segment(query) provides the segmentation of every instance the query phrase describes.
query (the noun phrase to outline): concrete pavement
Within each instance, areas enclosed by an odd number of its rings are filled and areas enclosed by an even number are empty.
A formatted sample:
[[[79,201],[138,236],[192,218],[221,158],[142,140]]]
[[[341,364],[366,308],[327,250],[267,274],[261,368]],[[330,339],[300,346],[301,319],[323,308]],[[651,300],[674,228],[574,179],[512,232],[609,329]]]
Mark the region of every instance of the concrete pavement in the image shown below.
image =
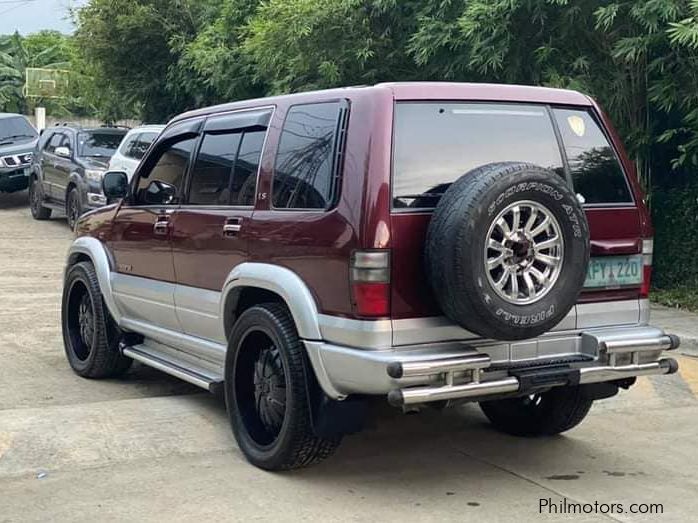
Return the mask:
[[[63,357],[60,327],[60,290],[64,256],[72,236],[62,219],[33,222],[26,207],[26,195],[0,195],[0,521],[182,521],[194,519],[285,521],[461,521],[465,520],[508,521],[568,520],[573,521],[689,521],[698,511],[698,454],[694,443],[698,428],[698,359],[680,355],[681,372],[673,376],[642,378],[635,388],[596,405],[584,424],[563,436],[531,440],[509,437],[491,430],[476,405],[406,416],[384,406],[377,409],[369,430],[347,439],[334,458],[314,468],[283,474],[265,473],[245,463],[232,437],[221,400],[155,371],[137,365],[123,380],[89,381],[75,377]],[[553,501],[623,503],[626,512],[632,503],[663,503],[663,514],[539,514],[540,499]],[[659,324],[667,325],[677,314],[656,315]]]

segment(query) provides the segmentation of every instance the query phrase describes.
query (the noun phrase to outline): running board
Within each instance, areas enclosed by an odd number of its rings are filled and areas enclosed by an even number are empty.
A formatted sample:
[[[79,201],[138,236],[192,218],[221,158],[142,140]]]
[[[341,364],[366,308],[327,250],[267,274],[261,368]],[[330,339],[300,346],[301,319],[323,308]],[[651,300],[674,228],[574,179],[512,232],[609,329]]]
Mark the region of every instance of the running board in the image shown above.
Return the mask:
[[[174,358],[169,354],[165,355],[152,348],[145,344],[130,346],[122,346],[121,349],[122,354],[155,369],[168,374],[211,392],[215,392],[219,386],[223,384],[223,377],[214,373],[209,370],[196,366],[189,362],[179,361]]]

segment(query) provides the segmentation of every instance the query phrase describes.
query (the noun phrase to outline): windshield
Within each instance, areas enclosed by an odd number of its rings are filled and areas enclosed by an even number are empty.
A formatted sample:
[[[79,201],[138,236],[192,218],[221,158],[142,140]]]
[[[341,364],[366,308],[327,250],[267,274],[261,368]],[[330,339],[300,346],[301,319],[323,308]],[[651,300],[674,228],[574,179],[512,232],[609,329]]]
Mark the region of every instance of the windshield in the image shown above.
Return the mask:
[[[37,133],[30,123],[24,118],[19,116],[8,118],[0,119],[0,144],[7,144],[24,139],[33,139],[37,137]]]
[[[119,133],[111,132],[107,133],[101,132],[84,132],[79,134],[78,142],[78,155],[81,157],[103,157],[107,158],[111,157],[119,146],[126,133]]]

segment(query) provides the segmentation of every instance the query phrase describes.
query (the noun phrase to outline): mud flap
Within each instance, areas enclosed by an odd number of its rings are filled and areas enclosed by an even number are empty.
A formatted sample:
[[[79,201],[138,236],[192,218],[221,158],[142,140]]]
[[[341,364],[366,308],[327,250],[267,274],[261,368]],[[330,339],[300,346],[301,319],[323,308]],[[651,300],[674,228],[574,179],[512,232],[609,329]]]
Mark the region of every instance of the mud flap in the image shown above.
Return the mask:
[[[363,398],[356,396],[349,397],[342,401],[333,400],[325,394],[318,382],[307,355],[303,359],[306,387],[311,413],[311,421],[314,433],[319,437],[324,438],[353,434],[361,431],[364,427],[368,406],[368,402]]]

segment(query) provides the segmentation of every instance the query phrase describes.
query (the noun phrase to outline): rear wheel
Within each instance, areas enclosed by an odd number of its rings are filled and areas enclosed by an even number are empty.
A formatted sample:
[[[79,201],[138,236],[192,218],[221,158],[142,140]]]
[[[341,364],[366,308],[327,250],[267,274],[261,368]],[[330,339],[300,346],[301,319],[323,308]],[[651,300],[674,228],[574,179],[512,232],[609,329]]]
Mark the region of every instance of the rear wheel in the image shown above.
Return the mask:
[[[587,415],[594,401],[579,387],[558,387],[545,392],[531,394],[523,397],[481,402],[481,409],[493,425],[498,429],[506,433],[517,436],[534,436],[555,435],[571,429],[580,423]]]
[[[43,206],[43,197],[40,184],[37,178],[32,178],[29,187],[29,194],[30,210],[33,218],[37,220],[45,220],[49,219],[52,213],[52,210]]]
[[[65,281],[62,304],[62,326],[65,352],[71,368],[80,376],[88,378],[106,378],[120,376],[132,365],[132,359],[122,356],[118,348],[121,333],[104,305],[93,264],[87,262],[81,262],[69,268]]]
[[[322,438],[315,435],[312,424],[303,348],[290,315],[285,306],[273,302],[253,307],[244,312],[236,323],[230,336],[226,365],[225,390],[226,402],[233,431],[242,452],[251,463],[265,470],[285,470],[303,467],[320,462],[334,453],[342,437]]]
[[[68,225],[71,230],[75,230],[77,222],[82,213],[82,208],[80,200],[80,196],[77,189],[74,186],[69,192],[66,201],[66,214]]]

